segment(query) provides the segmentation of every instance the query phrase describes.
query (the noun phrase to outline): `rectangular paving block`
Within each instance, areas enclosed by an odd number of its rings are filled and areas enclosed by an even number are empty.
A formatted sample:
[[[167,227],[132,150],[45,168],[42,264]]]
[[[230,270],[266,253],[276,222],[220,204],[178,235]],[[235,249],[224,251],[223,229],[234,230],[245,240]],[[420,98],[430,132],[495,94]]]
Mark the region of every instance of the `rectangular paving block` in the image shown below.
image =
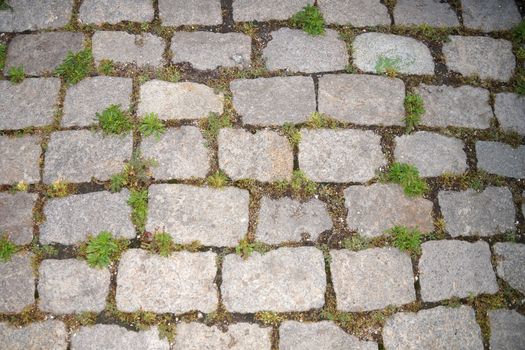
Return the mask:
[[[314,247],[300,247],[298,248],[281,248],[262,254],[255,252],[245,260],[240,256],[233,254],[226,255],[223,264],[221,291],[224,305],[228,311],[233,312],[248,313],[262,311],[289,312],[294,311],[305,311],[323,306],[326,283],[325,267],[322,252]]]
[[[285,20],[302,10],[307,4],[313,5],[314,0],[266,0],[263,6],[259,0],[233,0],[233,17],[234,21],[244,22],[253,21]]]
[[[67,342],[68,333],[65,325],[62,321],[56,320],[48,320],[46,321],[30,323],[23,327],[18,327],[5,323],[0,323],[0,343],[5,349],[16,350],[39,349],[67,350],[68,346],[68,340]]]
[[[35,136],[26,136],[18,137],[0,136],[0,153],[3,157],[0,157],[0,184],[15,184],[21,181],[28,183],[38,183],[40,178],[39,167],[40,156],[42,151],[39,137]]]
[[[477,167],[480,169],[492,174],[515,178],[525,178],[525,146],[522,145],[516,148],[504,143],[487,141],[477,141],[476,145]]]
[[[0,233],[8,236],[10,241],[18,245],[25,245],[31,243],[33,236],[33,211],[38,195],[35,193],[30,193],[20,192],[12,194],[2,192],[0,195]]]
[[[37,1],[31,0],[9,0],[8,4],[11,9],[0,11],[0,32],[22,32],[27,30],[54,29],[65,26],[69,21],[71,17],[73,8],[74,0],[41,0]]]
[[[218,25],[222,23],[221,0],[158,0],[159,16],[163,25],[168,26],[193,25]]]
[[[317,4],[326,22],[330,24],[351,25],[355,27],[359,27],[383,25],[390,25],[391,23],[387,8],[380,0],[317,0]]]
[[[503,30],[508,30],[519,24],[522,19],[516,4],[513,0],[461,0],[463,21],[465,28],[480,30],[484,32],[498,31]]]
[[[154,16],[154,12],[153,3],[149,0],[86,0],[81,3],[78,16],[81,22],[87,24],[91,23],[96,24],[101,24],[105,23],[114,24],[124,21],[139,22],[148,22],[153,20]]]
[[[511,287],[516,289],[525,294],[525,271],[522,266],[525,266],[525,244],[514,243],[510,242],[504,242],[500,243],[496,243],[493,247],[493,250],[497,264],[497,275],[508,283]]]
[[[24,252],[13,255],[9,261],[0,261],[0,313],[5,313],[10,314],[22,312],[25,307],[32,305],[35,301],[35,277],[33,273],[32,262],[33,254]],[[1,334],[0,339],[2,339]]]
[[[509,93],[497,93],[495,99],[495,104],[494,108],[496,116],[502,129],[509,132],[516,132],[522,135],[525,135],[525,96],[521,96],[517,94]]]
[[[525,316],[513,310],[490,310],[488,314],[490,326],[490,350],[510,350],[523,348],[523,344],[525,344]]]
[[[424,25],[428,25],[432,27],[458,27],[460,24],[457,16],[453,8],[447,3],[441,2],[438,0],[397,0],[393,13],[394,19],[396,25],[407,25],[411,26]]]
[[[208,313],[216,309],[218,300],[217,289],[214,281],[217,271],[216,262],[216,254],[211,252],[197,253],[182,252],[174,253],[168,257],[162,257],[140,249],[129,249],[122,256],[118,267],[116,300],[118,310],[126,312],[135,312],[141,310],[159,313],[183,313],[195,310]]]
[[[152,327],[148,330],[143,330],[138,332],[129,330],[121,326],[106,324],[99,324],[91,326],[82,327],[71,336],[71,350],[88,350],[111,349],[130,349],[153,350],[169,350],[169,341],[165,338],[161,339],[157,327]]]
[[[201,187],[179,184],[162,184],[149,186],[149,213],[146,227],[147,231],[163,231],[169,233],[177,243],[188,244],[194,241],[198,241],[202,244],[212,246],[236,246],[248,230],[248,215],[249,195],[248,191],[232,187],[217,189],[206,187]]]

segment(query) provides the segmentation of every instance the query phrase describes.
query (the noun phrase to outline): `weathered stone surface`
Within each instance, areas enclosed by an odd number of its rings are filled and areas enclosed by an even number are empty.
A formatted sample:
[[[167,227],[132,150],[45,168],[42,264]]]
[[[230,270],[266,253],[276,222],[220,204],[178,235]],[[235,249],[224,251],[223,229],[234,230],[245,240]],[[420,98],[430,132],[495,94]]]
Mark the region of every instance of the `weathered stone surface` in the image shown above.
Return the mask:
[[[301,132],[301,142],[299,146],[299,166],[310,179],[317,182],[365,182],[373,178],[377,169],[387,163],[380,144],[380,136],[371,131],[356,130],[306,129]]]
[[[31,243],[33,236],[33,208],[37,199],[38,195],[34,193],[19,192],[14,194],[6,193],[0,193],[0,233],[8,235],[10,241],[18,245],[23,245]]]
[[[290,180],[293,168],[293,154],[292,149],[287,139],[273,131],[265,130],[261,130],[254,134],[242,129],[236,129],[226,128],[220,130],[218,138],[219,150],[218,149],[219,166],[232,180],[237,180],[245,178],[250,178],[265,182],[269,182],[281,180]]]
[[[5,75],[11,67],[23,66],[25,75],[42,75],[46,73],[53,73],[56,68],[61,64],[69,51],[76,52],[82,50],[84,37],[83,33],[63,32],[42,32],[44,33],[18,35],[13,38],[9,45],[5,69],[4,70]]]
[[[411,164],[417,167],[421,176],[426,177],[439,176],[445,173],[462,173],[467,170],[466,155],[463,150],[464,144],[461,140],[456,138],[443,136],[438,134],[424,131],[420,131],[412,134],[399,136],[395,138],[395,149],[394,154],[396,161]]]
[[[525,343],[525,317],[514,310],[494,310],[488,311],[488,315],[490,324],[490,350],[509,350],[522,349]]]
[[[93,132],[86,130],[80,130],[76,131],[60,131],[52,133],[50,139],[46,153],[44,172],[43,179],[45,183],[50,183],[58,179],[70,182],[89,182],[92,177],[102,181],[109,180],[112,175],[121,172],[125,161],[131,157],[132,149],[132,140],[131,135],[117,136],[108,136],[104,135],[100,132]]]
[[[461,0],[462,10],[462,16],[465,27],[472,29],[477,29],[486,32],[512,29],[516,25],[520,23],[521,17],[515,2],[511,0]]]
[[[233,0],[233,17],[234,21],[257,21],[280,20],[285,20],[301,10],[308,4],[313,5],[314,1],[312,0],[266,0],[263,6],[261,4],[259,0]]]
[[[209,170],[209,151],[205,144],[205,140],[198,128],[191,126],[184,126],[174,129],[169,129],[158,139],[154,136],[147,137],[142,140],[141,147],[143,152],[143,156],[151,159],[155,159],[156,164],[152,169],[153,177],[160,180],[177,179],[189,179],[193,177],[205,178]]]
[[[152,80],[141,85],[140,94],[140,101],[138,105],[138,114],[143,115],[147,113],[157,113],[159,118],[164,120],[173,119],[199,119],[208,117],[209,113],[223,114],[223,100],[224,98],[222,93],[216,94],[213,89],[205,85],[189,82],[173,83],[157,80]]]
[[[397,25],[421,25],[425,24],[434,27],[456,27],[460,24],[455,12],[448,3],[444,3],[439,0],[398,0],[394,9],[394,20]]]
[[[522,267],[525,266],[525,244],[521,244],[506,242],[504,243],[496,243],[494,246],[494,253],[496,257],[497,265],[497,273],[499,277],[506,281],[509,285],[525,294],[525,272]]]
[[[159,16],[163,25],[168,26],[193,25],[218,25],[222,23],[221,0],[159,0]]]
[[[314,308],[321,308],[324,304],[324,296],[326,285],[326,279],[324,261],[321,251],[313,247],[300,247],[298,248],[281,248],[262,254],[255,252],[246,260],[236,254],[229,254],[224,258],[222,276],[222,283],[221,287],[223,302],[228,311],[244,313],[262,311],[266,310],[279,312],[304,311]]]
[[[223,33],[201,32],[177,32],[173,35],[171,43],[172,63],[189,62],[196,69],[202,70],[213,69],[220,67],[235,67],[246,68],[250,66],[251,54],[251,38],[247,35],[240,33]]]
[[[348,210],[347,223],[351,230],[355,230],[361,235],[368,237],[376,237],[382,235],[387,230],[395,226],[400,226],[415,227],[424,232],[428,232],[433,231],[432,209],[433,205],[431,201],[421,198],[409,198],[405,196],[403,190],[400,186],[392,184],[374,184],[369,186],[351,186],[344,191],[345,199],[345,205]]]
[[[262,197],[260,207],[259,216],[256,233],[257,240],[269,244],[277,244],[289,241],[299,241],[305,239],[315,241],[323,231],[330,229],[332,226],[332,222],[327,210],[326,204],[317,199],[312,199],[307,202],[300,202],[286,197],[274,200],[268,197]]]
[[[98,31],[93,34],[92,43],[93,56],[97,65],[102,59],[111,60],[116,63],[133,63],[139,66],[148,66],[159,67],[164,64],[163,54],[165,43],[163,39],[150,33],[144,33],[140,35],[134,35],[119,31]]]
[[[423,301],[434,302],[455,297],[463,298],[484,293],[492,294],[498,292],[498,286],[491,262],[491,255],[489,245],[483,241],[473,243],[457,240],[441,240],[437,241],[429,241],[422,244],[422,255],[419,261],[419,279],[421,287],[421,296]]]
[[[18,253],[13,256],[6,262],[0,260],[0,313],[21,313],[25,307],[34,303],[35,279],[32,268],[31,261],[33,255],[30,253]],[[0,339],[2,338],[0,330]]]
[[[391,21],[386,6],[379,1],[381,0],[318,0],[317,2],[320,10],[326,22],[330,24],[351,25],[357,27],[384,25],[390,25]]]
[[[13,84],[8,81],[0,81],[0,129],[8,130],[21,129],[32,126],[42,126],[50,124],[53,122],[55,110],[58,101],[60,86],[60,80],[55,78],[29,78],[18,84]]]
[[[233,96],[233,104],[235,109],[242,118],[245,124],[266,125],[281,125],[287,122],[295,124],[305,122],[314,111],[316,107],[314,84],[313,79],[309,77],[296,76],[294,77],[280,77],[249,79],[240,79],[232,81],[230,86]]]
[[[149,231],[161,230],[171,234],[175,242],[188,244],[195,240],[205,245],[216,246],[236,246],[241,238],[246,234],[248,227],[248,215],[249,195],[248,191],[232,187],[217,189],[178,184],[162,184],[149,186],[149,215],[146,227]]]
[[[502,39],[494,39],[489,37],[473,36],[454,36],[450,36],[450,41],[443,44],[443,54],[448,68],[452,71],[457,72],[464,76],[471,76],[475,75],[482,79],[491,79],[499,81],[507,81],[512,77],[515,66],[515,58],[512,52],[512,45],[509,41]]]
[[[12,326],[7,323],[0,323],[0,342],[5,349],[15,350],[42,349],[66,350],[68,345],[67,340],[68,335],[65,324],[57,320],[47,320],[47,321],[31,323],[26,326],[19,328]]]
[[[271,347],[271,328],[263,328],[255,324],[242,323],[232,324],[228,325],[228,330],[224,332],[216,326],[209,327],[200,323],[193,322],[191,323],[182,323],[177,325],[177,330],[174,345],[176,349],[185,350],[216,349],[229,349],[233,350],[254,349],[269,350]]]
[[[409,37],[405,37],[391,34],[375,33],[365,33],[357,36],[353,43],[354,64],[360,69],[366,72],[377,72],[376,66],[381,59],[387,59],[394,60],[394,67],[398,72],[406,74],[427,75],[434,75],[434,63],[429,49],[421,42]]]
[[[487,141],[477,141],[476,145],[477,165],[479,169],[486,171],[490,173],[508,177],[519,178],[525,178],[525,146],[522,145],[516,148],[504,143]]]
[[[337,119],[357,124],[372,125],[404,125],[403,119],[405,115],[404,105],[405,87],[402,80],[370,75],[354,74],[323,75],[319,80],[319,111]]]
[[[98,324],[93,326],[83,327],[72,336],[71,345],[71,350],[89,350],[112,349],[133,349],[156,350],[169,350],[169,343],[166,338],[160,339],[158,328],[154,327],[148,330],[138,332],[127,330],[126,328],[115,325]]]
[[[46,202],[44,209],[46,220],[40,227],[40,242],[44,244],[57,243],[67,245],[72,245],[87,240],[89,235],[96,236],[102,231],[110,231],[114,237],[131,239],[135,237],[135,230],[130,218],[131,214],[131,208],[127,203],[129,196],[129,191],[123,190],[119,193],[112,193],[104,191],[69,196],[62,198],[51,199]]]
[[[154,14],[153,3],[149,0],[86,0],[81,3],[79,14],[79,20],[84,23],[88,23],[101,24],[106,23],[115,24],[122,21],[143,22],[148,22],[153,20]]]
[[[496,95],[495,102],[495,114],[500,124],[500,126],[503,130],[511,132],[516,132],[522,135],[525,135],[525,96],[521,96],[517,94],[509,93],[500,93]]]
[[[482,349],[483,345],[480,328],[476,322],[474,310],[470,307],[466,306],[461,306],[457,308],[452,308],[440,306],[434,308],[420,311],[416,313],[398,313],[388,319],[383,329],[383,341],[386,350],[403,349],[456,349],[475,350]]]
[[[466,86],[455,87],[443,85],[437,86],[421,84],[416,90],[416,93],[420,95],[424,102],[425,113],[421,116],[421,124],[433,127],[445,127],[452,126],[485,129],[490,127],[490,122],[493,117],[492,109],[489,103],[489,91],[485,89],[470,86]]]
[[[179,252],[173,254],[169,257],[161,257],[140,249],[129,249],[122,255],[118,270],[116,300],[118,309],[125,312],[135,312],[141,310],[159,313],[182,313],[197,310],[207,313],[215,310],[218,302],[217,289],[214,280],[217,270],[215,262],[216,254],[211,252],[199,253]]]
[[[0,157],[0,184],[13,184],[22,181],[29,183],[36,183],[40,180],[39,169],[39,160],[41,152],[40,139],[35,136],[25,136],[17,138],[5,136],[0,136],[0,153],[3,157]]]
[[[263,58],[268,69],[273,70],[283,69],[293,72],[299,72],[310,73],[342,70],[348,65],[349,58],[345,42],[339,38],[338,32],[327,28],[323,35],[317,36],[312,36],[299,29],[280,28],[279,30],[271,32],[272,40],[269,41],[266,47],[263,51]]]
[[[132,84],[132,78],[126,78],[98,76],[87,78],[67,89],[64,104],[64,114],[61,121],[62,126],[66,127],[77,126],[88,126],[96,123],[96,113],[101,113],[112,104],[120,105],[123,110],[128,110],[131,104]]]
[[[57,260],[48,259],[42,261],[39,270],[39,280],[38,284],[39,302],[39,307],[42,311],[57,314],[65,314],[87,312],[100,312],[105,309],[107,295],[109,291],[110,277],[110,273],[107,268],[102,269],[92,268],[84,261],[75,259]]]
[[[60,28],[68,23],[72,14],[74,0],[41,0],[37,1],[31,0],[9,0],[8,4],[11,10],[0,11],[0,32],[20,32],[28,30],[49,29]]]
[[[345,250],[331,250],[331,270],[338,310],[356,312],[382,309],[390,305],[400,306],[416,300],[411,259],[408,255],[394,248],[374,248],[356,252]]]

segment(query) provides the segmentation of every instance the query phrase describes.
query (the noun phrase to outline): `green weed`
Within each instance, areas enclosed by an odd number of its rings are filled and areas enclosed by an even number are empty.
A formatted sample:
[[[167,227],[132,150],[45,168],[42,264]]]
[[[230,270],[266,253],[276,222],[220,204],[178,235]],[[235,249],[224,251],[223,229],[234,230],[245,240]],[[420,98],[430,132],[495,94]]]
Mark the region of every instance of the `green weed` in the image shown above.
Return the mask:
[[[12,187],[11,192],[25,192],[29,189],[29,185],[23,181],[20,181]]]
[[[516,57],[520,60],[525,60],[525,48],[521,47],[519,48],[518,49],[516,53]]]
[[[359,235],[354,235],[349,238],[345,238],[342,243],[344,248],[349,250],[356,251],[363,250],[369,248],[370,244],[369,240],[366,238]]]
[[[3,70],[5,66],[7,51],[7,46],[4,44],[0,43],[0,71],[4,71]]]
[[[354,319],[351,313],[347,313],[336,311],[322,310],[319,316],[322,319],[336,322],[340,324],[344,327],[349,327]]]
[[[332,129],[337,128],[338,124],[337,120],[334,119],[324,114],[317,112],[313,112],[310,116],[306,123],[306,127],[315,129],[322,128],[330,128]]]
[[[67,55],[62,64],[57,67],[55,71],[58,76],[63,78],[69,85],[73,85],[79,82],[87,76],[93,72],[93,58],[91,49],[85,49],[75,53],[69,51]]]
[[[222,171],[221,170],[217,170],[214,174],[211,175],[206,178],[206,183],[210,186],[215,188],[219,188],[223,187],[227,185],[229,181],[229,179],[226,174]]]
[[[90,267],[102,268],[107,266],[119,257],[121,252],[127,247],[127,242],[123,240],[117,240],[113,238],[111,233],[107,231],[102,231],[95,237],[90,237],[85,248],[86,259]]]
[[[100,73],[104,74],[105,75],[111,75],[114,71],[115,69],[113,61],[105,59],[100,61],[98,69]]]
[[[523,20],[519,25],[515,26],[512,32],[512,37],[514,41],[516,44],[520,44],[525,43],[525,20]]]
[[[4,262],[10,260],[11,258],[18,250],[17,246],[11,242],[6,234],[4,234],[0,239],[0,261]]]
[[[153,235],[152,242],[148,245],[148,249],[162,256],[166,257],[170,255],[175,250],[175,246],[171,235],[165,232],[158,232]]]
[[[129,198],[127,204],[132,208],[132,212],[131,217],[133,223],[137,228],[140,232],[144,231],[148,210],[148,190],[137,191],[139,190],[132,190]]]
[[[292,146],[293,147],[297,147],[301,140],[301,134],[299,130],[294,124],[290,123],[284,123],[283,128],[283,132],[289,141]]]
[[[12,9],[8,3],[7,0],[0,0],[0,10],[10,10]]]
[[[238,242],[240,243],[235,247],[236,254],[240,256],[244,259],[246,259],[251,256],[254,252],[264,253],[268,251],[269,251],[269,247],[264,244],[260,242],[251,242],[247,239],[245,238]]]
[[[52,198],[59,198],[67,196],[69,193],[69,184],[66,182],[60,179],[56,180],[52,183],[52,184],[48,186],[46,193],[47,197]]]
[[[307,197],[311,196],[316,192],[318,187],[317,183],[307,178],[303,171],[299,170],[294,170],[290,181],[282,180],[274,183],[275,188],[280,192],[284,192],[290,190],[294,195]]]
[[[414,166],[409,164],[395,162],[390,168],[386,176],[386,180],[392,182],[396,183],[402,186],[406,195],[410,197],[415,197],[424,195],[428,190],[428,186],[425,180],[420,178],[418,169]]]
[[[111,176],[110,183],[110,188],[112,192],[119,192],[124,187],[135,189],[144,188],[152,175],[150,169],[151,167],[156,165],[155,161],[151,159],[146,159],[141,156],[139,152],[134,152],[129,162],[125,164],[122,172]]]
[[[317,7],[308,4],[299,12],[292,16],[291,21],[291,25],[299,27],[309,34],[315,36],[323,34],[325,31],[325,24],[324,19],[321,13]]]
[[[128,132],[133,129],[133,125],[129,116],[128,113],[122,110],[120,105],[113,104],[108,107],[101,113],[96,113],[96,118],[98,121],[100,126],[105,134],[120,134]]]
[[[202,120],[200,123],[201,128],[203,129],[203,133],[205,137],[208,141],[208,145],[213,144],[217,138],[219,132],[221,128],[232,127],[232,122],[228,115],[223,115],[221,116],[215,113],[210,113],[207,119]]]
[[[421,120],[421,116],[425,113],[424,103],[422,97],[419,95],[410,93],[406,95],[404,102],[405,112],[405,116],[404,121],[406,125],[406,132],[409,133],[413,131],[419,124]]]
[[[402,226],[395,226],[386,232],[393,236],[393,245],[397,248],[401,250],[409,252],[412,256],[416,256],[420,254],[421,250],[422,236],[421,232],[415,228],[409,228]]]
[[[165,133],[166,129],[164,125],[156,113],[148,113],[143,117],[139,126],[139,130],[142,135],[147,137],[154,135],[158,140],[162,134]]]
[[[266,325],[271,326],[278,326],[285,318],[282,316],[274,312],[266,311],[260,311],[262,312],[257,312],[255,315],[255,319],[261,322]]]
[[[392,77],[396,77],[400,69],[400,65],[401,61],[399,58],[391,58],[383,56],[380,56],[377,61],[375,66],[375,70],[377,74],[388,75],[386,76]]]
[[[7,75],[8,75],[11,82],[17,84],[22,82],[25,78],[25,74],[24,69],[21,65],[17,67],[12,67],[8,70]]]
[[[521,68],[516,71],[515,86],[515,92],[520,95],[525,95],[525,69]]]
[[[181,80],[181,74],[179,70],[174,66],[169,66],[171,67],[164,68],[157,71],[158,78],[169,82],[176,83]]]

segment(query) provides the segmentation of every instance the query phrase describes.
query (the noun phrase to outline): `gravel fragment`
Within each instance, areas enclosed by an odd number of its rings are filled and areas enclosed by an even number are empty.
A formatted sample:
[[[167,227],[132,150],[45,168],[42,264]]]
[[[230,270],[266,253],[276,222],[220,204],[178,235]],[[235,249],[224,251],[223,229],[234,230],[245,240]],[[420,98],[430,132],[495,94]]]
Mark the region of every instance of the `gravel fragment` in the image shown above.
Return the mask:
[[[9,0],[8,4],[11,9],[6,11],[0,11],[0,32],[21,32],[29,30],[50,29],[55,29],[65,26],[71,18],[74,0]]]
[[[148,22],[153,20],[154,14],[153,3],[149,0],[84,0],[81,5],[79,11],[79,20],[83,23],[105,24],[103,23],[115,24],[123,21],[140,22]]]
[[[127,330],[126,328],[115,325],[98,324],[92,326],[82,327],[76,333],[72,335],[71,342],[71,350],[89,350],[112,349],[130,349],[153,350],[169,350],[169,343],[166,338],[160,339],[158,328],[153,327],[148,330],[138,332]]]
[[[317,0],[318,6],[325,20],[328,24],[351,25],[355,27],[359,27],[385,25],[390,25],[391,21],[386,6],[378,0]]]
[[[509,93],[498,93],[495,98],[495,114],[502,129],[508,132],[516,132],[522,135],[525,135],[525,96],[521,96],[517,94]]]
[[[456,14],[450,5],[439,0],[398,0],[394,9],[394,20],[397,25],[428,25],[432,27],[458,27],[460,24]]]
[[[7,184],[11,185],[22,181],[26,183],[37,183],[40,179],[39,161],[42,150],[40,144],[40,139],[36,136],[24,136],[15,138],[7,136],[0,136],[0,166],[0,184]]]
[[[525,317],[514,310],[490,310],[488,314],[490,325],[490,350],[512,350],[523,349],[525,342]]]
[[[33,236],[33,211],[38,195],[34,193],[19,192],[14,194],[8,193],[0,193],[0,235],[7,234],[11,242],[18,245],[25,245],[31,243]]]
[[[496,258],[497,266],[497,273],[499,277],[506,281],[509,285],[525,294],[525,272],[522,267],[525,266],[525,244],[521,244],[508,242],[496,243],[493,248],[494,254]]]
[[[222,23],[221,0],[159,0],[158,3],[160,20],[164,26],[197,25],[218,25]]]
[[[0,313],[5,313],[10,314],[19,313],[23,311],[25,307],[32,305],[35,301],[35,277],[33,273],[32,264],[33,253],[20,252],[12,256],[10,260],[4,262],[0,260]],[[2,332],[0,329],[0,339],[2,339]]]
[[[6,323],[0,323],[0,342],[5,349],[14,350],[43,349],[66,350],[68,346],[67,339],[68,335],[65,324],[58,320],[47,320],[47,321],[31,323],[21,328],[15,327]]]
[[[233,0],[233,19],[237,22],[259,21],[278,20],[285,20],[291,17],[296,13],[300,11],[308,4],[313,5],[314,0],[266,0],[262,6],[260,0]]]
[[[522,145],[516,148],[504,143],[485,141],[477,141],[476,146],[477,164],[478,168],[487,172],[507,177],[518,178],[525,178],[525,146]]]
[[[466,28],[480,30],[487,32],[512,29],[516,25],[522,20],[516,4],[513,0],[461,0],[463,22]]]

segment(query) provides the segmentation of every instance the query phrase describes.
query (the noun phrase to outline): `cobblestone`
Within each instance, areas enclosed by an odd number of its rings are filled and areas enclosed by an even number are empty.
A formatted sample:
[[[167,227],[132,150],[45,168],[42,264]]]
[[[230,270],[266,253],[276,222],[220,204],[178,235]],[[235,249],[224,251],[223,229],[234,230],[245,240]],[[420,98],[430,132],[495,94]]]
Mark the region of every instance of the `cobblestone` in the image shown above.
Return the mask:
[[[490,349],[495,350],[509,350],[522,348],[525,343],[525,334],[523,330],[525,329],[525,317],[514,310],[493,310],[488,312],[491,333],[490,334]]]
[[[22,181],[26,183],[36,183],[40,180],[39,169],[39,160],[41,152],[40,141],[37,136],[25,136],[17,138],[5,136],[0,136],[0,154],[3,154],[0,158],[0,184],[14,184]]]
[[[67,332],[65,324],[57,320],[49,320],[45,321],[31,323],[21,328],[11,326],[7,323],[0,323],[0,342],[6,349],[15,350],[40,349],[66,350],[68,346],[67,341]]]
[[[434,27],[458,27],[460,24],[455,12],[449,4],[434,0],[398,0],[394,9],[394,20],[397,25],[428,25]]]
[[[103,23],[115,24],[123,21],[142,22],[152,21],[154,17],[154,11],[152,2],[148,0],[87,0],[82,2],[79,11],[79,20],[84,23],[104,24]]]
[[[512,28],[521,21],[521,17],[515,2],[511,0],[462,0],[462,14],[465,28],[481,30],[485,32],[513,29]]]
[[[516,148],[503,143],[486,141],[478,141],[476,144],[476,153],[478,161],[477,164],[478,168],[487,172],[503,176],[517,178],[525,178],[525,146],[522,145]]]
[[[93,326],[83,327],[71,337],[71,350],[88,350],[111,349],[132,349],[155,350],[169,350],[169,343],[167,339],[160,339],[158,329],[154,327],[148,330],[138,332],[127,330],[126,328],[115,325],[98,324]]]
[[[516,132],[522,135],[525,135],[525,97],[511,93],[498,93],[495,98],[495,114],[499,122],[502,129],[508,132]]]
[[[193,25],[218,25],[222,23],[221,6],[221,0],[159,0],[158,4],[159,8],[159,16],[163,25],[168,26]]]
[[[72,12],[74,0],[41,0],[37,2],[30,0],[11,0],[8,2],[10,9],[6,11],[0,11],[0,32],[22,32],[28,30],[51,29],[59,28],[65,25],[69,22]]]
[[[357,27],[385,25],[390,25],[391,21],[386,6],[379,1],[381,0],[318,0],[318,5],[327,23],[331,24],[350,25]]]
[[[9,240],[15,244],[20,245],[25,245],[31,243],[33,236],[33,208],[35,205],[38,195],[34,193],[27,193],[22,192],[14,194],[4,193],[0,193],[0,233],[9,235]]]
[[[507,242],[497,243],[493,246],[494,255],[496,256],[497,266],[497,275],[508,283],[509,285],[523,293],[525,293],[525,272],[522,268],[525,263],[525,244],[522,244]]]
[[[5,262],[0,259],[0,313],[18,313],[23,312],[24,308],[34,303],[35,281],[31,261],[34,256],[30,253],[18,253],[11,257],[11,259]],[[1,332],[0,330],[0,339],[2,339]]]
[[[308,4],[313,5],[314,1],[312,0],[266,0],[264,6],[257,0],[233,0],[233,17],[234,21],[239,21],[243,22],[254,21],[285,20],[291,17]]]

